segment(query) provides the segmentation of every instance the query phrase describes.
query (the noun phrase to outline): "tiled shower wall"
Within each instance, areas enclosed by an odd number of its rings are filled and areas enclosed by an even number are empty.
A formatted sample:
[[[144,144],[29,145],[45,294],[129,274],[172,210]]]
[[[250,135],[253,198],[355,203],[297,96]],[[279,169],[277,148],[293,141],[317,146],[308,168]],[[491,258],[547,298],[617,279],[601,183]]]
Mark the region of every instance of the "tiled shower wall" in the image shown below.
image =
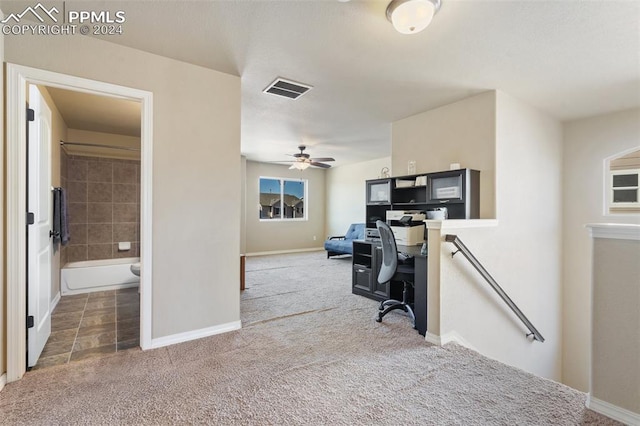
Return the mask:
[[[63,152],[61,162],[61,182],[67,191],[70,235],[70,242],[63,250],[61,262],[65,262],[139,256],[140,216],[140,161],[78,156],[69,156]],[[127,251],[118,251],[118,242],[131,242],[131,249]]]

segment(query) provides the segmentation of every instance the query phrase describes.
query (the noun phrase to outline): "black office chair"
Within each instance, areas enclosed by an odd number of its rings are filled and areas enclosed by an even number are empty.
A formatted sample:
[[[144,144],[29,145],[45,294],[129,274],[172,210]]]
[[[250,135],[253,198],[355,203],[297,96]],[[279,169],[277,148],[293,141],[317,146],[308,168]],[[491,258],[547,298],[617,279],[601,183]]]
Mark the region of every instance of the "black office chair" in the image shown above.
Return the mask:
[[[391,299],[384,301],[380,304],[378,316],[375,321],[381,322],[383,317],[392,310],[401,309],[408,313],[412,320],[415,329],[415,316],[408,302],[409,292],[412,290],[415,270],[414,265],[408,264],[399,264],[396,241],[392,231],[388,224],[382,221],[377,221],[376,226],[379,232],[382,246],[382,264],[377,279],[380,284],[389,283],[389,286],[394,285],[389,281],[402,281],[404,284],[402,301]]]

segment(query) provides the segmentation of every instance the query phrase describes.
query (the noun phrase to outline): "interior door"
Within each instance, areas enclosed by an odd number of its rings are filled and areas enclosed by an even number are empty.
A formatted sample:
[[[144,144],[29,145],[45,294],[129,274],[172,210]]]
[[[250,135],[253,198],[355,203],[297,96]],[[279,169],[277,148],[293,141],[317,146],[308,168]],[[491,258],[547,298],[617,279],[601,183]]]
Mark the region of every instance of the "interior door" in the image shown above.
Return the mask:
[[[28,183],[27,208],[34,216],[34,224],[28,225],[27,282],[27,315],[33,317],[33,326],[28,329],[27,340],[27,363],[30,368],[35,365],[51,333],[51,277],[52,241],[49,234],[52,229],[51,153],[51,112],[37,87],[29,85],[29,108],[34,110],[34,120],[29,122],[28,141]]]

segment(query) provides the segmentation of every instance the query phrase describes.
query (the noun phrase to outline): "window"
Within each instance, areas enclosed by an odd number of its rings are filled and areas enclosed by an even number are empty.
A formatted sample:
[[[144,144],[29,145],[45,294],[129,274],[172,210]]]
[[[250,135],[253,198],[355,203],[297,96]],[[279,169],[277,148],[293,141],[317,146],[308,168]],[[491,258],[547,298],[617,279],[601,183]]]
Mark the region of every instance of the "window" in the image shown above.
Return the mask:
[[[639,192],[640,187],[639,182],[640,170],[623,170],[619,171],[611,171],[611,207],[640,207]]]
[[[259,182],[259,218],[262,220],[307,220],[307,214],[306,203],[307,197],[307,181],[302,179],[290,179],[282,178],[260,177]]]
[[[607,170],[608,177],[607,182],[607,205],[608,213],[640,213],[640,150],[636,150],[623,155],[609,159]]]

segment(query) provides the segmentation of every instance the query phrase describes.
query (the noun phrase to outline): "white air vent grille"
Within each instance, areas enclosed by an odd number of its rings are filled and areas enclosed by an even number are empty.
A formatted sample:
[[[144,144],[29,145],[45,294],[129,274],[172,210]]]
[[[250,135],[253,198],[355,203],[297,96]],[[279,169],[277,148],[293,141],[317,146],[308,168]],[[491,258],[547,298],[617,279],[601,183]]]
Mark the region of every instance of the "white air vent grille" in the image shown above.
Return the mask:
[[[307,85],[288,80],[282,78],[278,78],[268,86],[263,92],[292,99],[297,99],[303,95],[313,87],[308,85]]]

